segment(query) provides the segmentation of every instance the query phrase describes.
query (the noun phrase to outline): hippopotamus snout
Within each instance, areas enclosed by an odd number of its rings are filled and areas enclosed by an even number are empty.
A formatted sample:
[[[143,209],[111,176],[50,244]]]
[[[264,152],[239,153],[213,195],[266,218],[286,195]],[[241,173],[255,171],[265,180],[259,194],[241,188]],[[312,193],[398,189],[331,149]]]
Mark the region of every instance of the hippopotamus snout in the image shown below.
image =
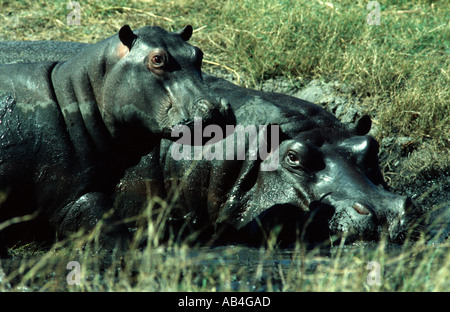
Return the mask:
[[[363,199],[345,201],[340,203],[335,201],[334,205],[336,208],[336,216],[332,222],[337,230],[344,232],[358,236],[365,239],[377,239],[384,235],[392,242],[401,242],[408,235],[407,230],[413,215],[419,210],[419,207],[414,203],[410,197],[398,196],[388,192],[385,194],[374,192],[376,196],[371,199],[369,194]]]
[[[194,117],[198,117],[206,120],[213,124],[215,120],[218,123],[222,123],[227,119],[221,120],[223,116],[228,116],[232,114],[232,110],[230,105],[227,99],[221,98],[217,101],[213,101],[203,98],[194,103],[194,107],[193,109],[194,113]]]
[[[221,97],[218,101],[202,98],[196,101],[193,101],[192,105],[187,108],[180,107],[180,110],[175,112],[177,118],[172,118],[177,121],[170,127],[172,131],[178,131],[180,126],[186,126],[190,128],[195,126],[199,126],[203,129],[205,126],[212,125],[216,125],[225,130],[225,125],[233,125],[236,123],[233,111],[227,99]]]
[[[194,117],[200,118],[201,119],[206,118],[210,118],[210,116],[215,109],[215,105],[210,101],[206,99],[201,99],[193,103],[191,110],[194,112]],[[187,109],[182,109],[179,113],[179,118],[182,120],[177,124],[179,125],[192,126],[194,125],[194,120],[190,115]]]
[[[377,239],[385,235],[392,242],[402,241],[407,235],[412,223],[420,213],[420,209],[410,197],[400,196],[388,191],[378,166],[377,157],[378,150],[375,139],[367,136],[349,138],[341,144],[322,147],[323,155],[326,167],[317,174],[317,181],[314,192],[323,202],[334,207],[336,211],[330,221],[330,229],[336,233],[344,233],[352,239],[359,237],[366,240]]]
[[[209,125],[216,125],[225,130],[225,125],[234,125],[236,121],[232,108],[227,99],[221,97],[217,98],[214,94],[205,84],[199,75],[189,75],[178,79],[173,83],[167,86],[167,93],[172,103],[172,107],[167,112],[166,117],[161,116],[161,119],[167,119],[166,123],[172,131],[182,125],[190,127],[201,123],[202,127]]]

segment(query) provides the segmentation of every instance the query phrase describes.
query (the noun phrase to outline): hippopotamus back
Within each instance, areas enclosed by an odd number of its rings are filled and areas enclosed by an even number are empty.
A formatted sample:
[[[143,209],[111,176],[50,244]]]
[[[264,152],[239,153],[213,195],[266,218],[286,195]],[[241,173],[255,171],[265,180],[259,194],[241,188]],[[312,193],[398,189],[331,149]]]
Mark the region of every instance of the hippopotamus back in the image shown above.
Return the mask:
[[[47,41],[4,41],[0,43],[0,64],[8,64],[20,62],[21,63],[29,63],[49,61],[64,61],[79,54],[83,50],[90,46],[92,44],[73,42]]]

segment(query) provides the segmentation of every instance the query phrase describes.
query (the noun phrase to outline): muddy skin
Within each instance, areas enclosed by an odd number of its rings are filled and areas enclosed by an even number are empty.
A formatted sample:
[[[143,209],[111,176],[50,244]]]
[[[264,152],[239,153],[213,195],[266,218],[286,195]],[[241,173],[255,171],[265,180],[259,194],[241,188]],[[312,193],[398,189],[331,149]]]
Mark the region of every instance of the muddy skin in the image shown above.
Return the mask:
[[[196,240],[214,241],[218,243],[243,243],[254,245],[262,244],[272,229],[278,230],[278,241],[281,246],[289,246],[299,239],[314,243],[326,241],[333,234],[346,237],[347,243],[356,240],[378,240],[383,235],[393,242],[402,242],[411,224],[423,212],[407,197],[399,196],[388,191],[378,165],[378,143],[368,135],[371,125],[370,117],[364,116],[354,125],[344,125],[332,115],[314,104],[286,95],[256,91],[239,87],[221,79],[211,76],[205,76],[205,80],[216,94],[226,95],[234,110],[238,125],[280,125],[280,146],[270,146],[269,150],[278,148],[280,160],[275,171],[260,170],[264,164],[271,163],[275,153],[264,159],[249,160],[249,142],[245,147],[247,152],[245,160],[237,160],[236,149],[233,160],[173,160],[172,148],[178,148],[174,142],[163,140],[160,148],[145,156],[138,165],[128,170],[118,186],[116,200],[117,209],[126,216],[139,213],[147,204],[145,198],[156,195],[167,200],[171,206],[169,222],[175,232],[181,228],[186,234],[200,233]],[[225,152],[228,141],[237,142],[236,133],[219,142]]]
[[[333,116],[318,106],[291,96],[257,91],[236,86],[222,79],[206,75],[205,80],[214,93],[227,98],[234,109],[238,125],[280,125],[279,165],[276,171],[260,171],[261,165],[271,159],[243,160],[197,160],[175,161],[170,153],[174,143],[163,139],[161,146],[144,157],[138,165],[128,170],[117,187],[116,198],[116,207],[123,217],[139,214],[146,205],[148,197],[158,195],[172,204],[169,221],[175,230],[182,228],[186,234],[202,230],[200,238],[207,240],[212,238],[221,243],[240,242],[258,244],[265,239],[270,230],[280,228],[278,235],[281,243],[290,244],[300,238],[310,241],[324,241],[334,234],[345,236],[347,242],[358,239],[377,240],[383,235],[394,242],[402,242],[410,227],[422,212],[408,197],[396,195],[388,191],[378,165],[378,143],[368,135],[371,125],[370,117],[365,116],[354,125],[343,125]],[[51,53],[40,57],[52,59]],[[222,143],[225,147],[229,136]]]
[[[201,67],[202,54],[201,50],[187,43],[192,33],[192,27],[188,26],[176,33],[170,33],[158,27],[144,27],[133,32],[126,24],[116,35],[88,47],[83,52],[61,61],[57,60],[35,63],[0,65],[0,192],[7,197],[0,205],[0,223],[11,218],[32,215],[34,220],[6,227],[1,233],[4,243],[0,243],[4,254],[6,244],[13,244],[19,241],[36,240],[62,238],[82,228],[88,230],[93,228],[113,206],[111,196],[119,179],[127,168],[136,164],[141,156],[151,151],[163,137],[169,138],[173,127],[182,124],[192,125],[195,118],[201,118],[205,124],[212,123],[222,125],[232,123],[234,118],[228,104],[209,91],[202,80]],[[104,220],[106,225],[101,238],[104,248],[111,249],[118,243],[124,246],[129,236],[128,231],[114,213]]]

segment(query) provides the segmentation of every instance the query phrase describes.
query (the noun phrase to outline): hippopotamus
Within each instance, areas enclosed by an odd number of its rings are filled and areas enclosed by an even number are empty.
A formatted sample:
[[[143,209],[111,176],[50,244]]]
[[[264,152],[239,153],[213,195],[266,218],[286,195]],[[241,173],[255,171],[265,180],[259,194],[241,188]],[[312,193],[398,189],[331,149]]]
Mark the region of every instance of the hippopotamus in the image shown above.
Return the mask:
[[[273,229],[277,231],[279,245],[291,245],[300,239],[313,243],[327,241],[334,233],[350,242],[357,239],[377,240],[384,236],[394,243],[403,240],[411,225],[421,213],[421,209],[409,197],[397,195],[389,191],[378,165],[378,143],[369,133],[371,126],[370,116],[363,116],[353,125],[343,124],[332,115],[319,106],[288,95],[253,90],[240,87],[220,78],[206,75],[204,80],[216,94],[226,95],[234,110],[237,124],[244,127],[255,126],[256,132],[265,131],[269,133],[262,136],[267,154],[251,158],[251,153],[259,155],[261,144],[256,144],[257,151],[252,150],[250,140],[246,141],[245,157],[240,157],[236,142],[243,139],[236,130],[220,141],[212,139],[197,152],[195,147],[188,148],[188,157],[180,157],[179,151],[189,145],[182,145],[183,137],[178,142],[163,140],[158,148],[142,158],[138,165],[129,169],[117,187],[116,205],[123,217],[129,216],[133,209],[135,215],[148,205],[147,199],[156,196],[166,199],[171,208],[167,223],[190,234],[197,233],[196,239],[213,239],[219,242],[237,242],[257,245],[266,240]],[[223,157],[207,157],[211,150],[223,150]]]
[[[128,237],[128,230],[118,222],[114,212],[104,217],[112,208],[112,196],[116,184],[127,168],[136,164],[142,156],[154,149],[162,138],[171,138],[172,129],[182,125],[192,126],[196,117],[206,124],[211,123],[222,125],[234,123],[230,106],[209,90],[203,82],[201,72],[202,50],[187,43],[192,34],[192,26],[187,26],[178,32],[169,32],[158,27],[144,27],[134,31],[126,24],[116,35],[94,44],[64,60],[38,60],[34,63],[0,65],[0,193],[4,199],[0,204],[0,224],[7,220],[22,220],[16,226],[9,224],[1,233],[3,237],[3,254],[5,243],[28,239],[63,238],[80,229],[91,230],[102,219],[104,224],[101,240],[105,247],[112,248],[120,240],[116,237]],[[32,218],[34,222],[22,222]]]
[[[250,150],[250,141],[246,141],[245,157],[238,157],[237,132],[225,133],[223,140],[212,140],[201,148],[200,158],[193,145],[185,158],[174,157],[181,148],[182,143],[191,143],[190,139],[178,137],[174,140],[163,139],[157,147],[141,159],[140,163],[126,170],[125,174],[116,187],[115,200],[116,211],[123,217],[138,215],[142,212],[154,196],[165,199],[169,205],[166,224],[172,233],[196,234],[196,239],[215,240],[221,242],[240,242],[258,244],[267,239],[272,228],[277,233],[279,242],[290,244],[300,239],[323,241],[335,234],[346,237],[347,242],[357,239],[375,240],[384,235],[393,242],[403,241],[411,225],[422,212],[410,197],[400,196],[390,192],[378,165],[378,143],[369,133],[371,126],[371,118],[363,115],[355,125],[344,125],[331,114],[315,104],[287,95],[258,91],[241,87],[214,76],[204,75],[204,80],[212,92],[228,99],[234,111],[237,126],[254,126],[257,132],[266,132],[266,156],[253,158],[250,154],[260,155],[259,150]],[[73,53],[86,49],[89,45],[63,42],[29,43],[31,48],[24,47],[29,59],[55,59],[69,57]],[[11,47],[11,42],[7,46],[0,44],[0,51],[7,51],[9,56],[0,56],[0,60],[19,61],[23,59]],[[224,150],[224,157],[208,158],[204,156],[212,149]],[[72,50],[62,55],[52,55],[55,45],[58,51]],[[234,146],[230,154],[228,146]]]

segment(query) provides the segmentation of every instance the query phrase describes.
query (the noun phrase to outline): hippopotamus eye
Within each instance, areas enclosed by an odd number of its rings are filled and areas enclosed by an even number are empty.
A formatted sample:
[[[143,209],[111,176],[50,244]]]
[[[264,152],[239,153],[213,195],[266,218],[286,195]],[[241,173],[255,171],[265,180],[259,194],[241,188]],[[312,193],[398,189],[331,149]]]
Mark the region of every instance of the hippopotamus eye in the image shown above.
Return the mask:
[[[164,50],[160,49],[158,49],[149,54],[148,61],[147,65],[149,69],[158,74],[162,74],[162,68],[167,65],[167,54]]]
[[[300,166],[300,161],[298,155],[295,151],[291,150],[289,150],[287,154],[287,158],[288,162],[291,166],[295,166],[296,167]]]
[[[315,171],[319,171],[325,168],[325,164],[322,152],[319,148],[312,144],[308,143],[295,142],[287,151],[285,155],[285,163],[291,168],[296,170],[300,169],[306,172],[311,173]]]
[[[164,62],[163,57],[160,55],[154,55],[152,58],[153,65],[158,66],[162,66]]]

